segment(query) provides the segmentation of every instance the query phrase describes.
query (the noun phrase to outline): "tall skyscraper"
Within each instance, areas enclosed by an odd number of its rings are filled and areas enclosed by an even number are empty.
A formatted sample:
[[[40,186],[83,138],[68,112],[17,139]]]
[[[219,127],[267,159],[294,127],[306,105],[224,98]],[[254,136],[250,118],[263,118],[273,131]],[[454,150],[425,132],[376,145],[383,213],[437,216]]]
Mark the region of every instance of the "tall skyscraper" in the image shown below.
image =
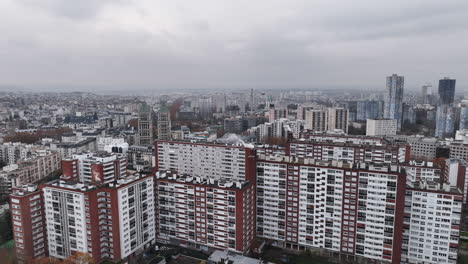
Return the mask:
[[[428,84],[422,86],[421,95],[423,105],[424,104],[429,104],[431,103],[432,91],[432,86]]]
[[[435,137],[452,137],[454,133],[455,116],[455,112],[452,104],[454,101],[455,86],[456,80],[446,77],[443,79],[439,80],[439,91],[438,89],[439,96],[439,100],[437,109],[436,124]]]
[[[165,103],[162,103],[160,108],[157,114],[157,135],[158,139],[163,140],[171,140],[171,126],[170,113],[168,108]]]
[[[460,112],[460,123],[459,130],[468,130],[468,106],[462,106]]]
[[[256,109],[254,95],[254,89],[252,88],[251,90],[249,102],[249,106],[251,110],[252,111]]]
[[[444,79],[439,80],[439,87],[438,91],[439,95],[439,105],[446,104],[450,104],[454,102],[454,98],[456,81],[455,79],[450,79],[449,77],[445,77]]]
[[[402,128],[401,127],[402,113],[402,107],[404,84],[404,76],[399,76],[396,74],[391,75],[393,76],[388,76],[386,80],[386,84],[387,94],[385,98],[384,113],[384,118],[389,119],[396,119],[397,121],[398,129]]]
[[[438,137],[452,137],[454,132],[454,126],[455,120],[454,109],[452,106],[445,104],[437,106],[436,123],[435,136]]]
[[[382,117],[381,106],[382,108],[382,103],[381,101],[373,100],[366,100],[362,101],[358,101],[357,103],[356,118],[357,121],[364,121],[368,119],[377,119]]]
[[[137,144],[140,145],[149,145],[153,144],[153,122],[152,118],[153,116],[152,114],[153,112],[151,107],[145,103],[143,103],[140,107],[139,112],[138,125]]]

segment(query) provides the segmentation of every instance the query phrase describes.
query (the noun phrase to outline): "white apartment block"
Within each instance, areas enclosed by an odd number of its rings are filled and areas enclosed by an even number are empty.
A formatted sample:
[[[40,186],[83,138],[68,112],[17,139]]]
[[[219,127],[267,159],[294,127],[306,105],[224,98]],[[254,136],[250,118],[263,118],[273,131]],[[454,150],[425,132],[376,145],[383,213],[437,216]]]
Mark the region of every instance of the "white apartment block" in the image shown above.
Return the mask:
[[[329,130],[328,129],[328,111],[325,109],[312,109],[314,110],[310,110],[306,111],[305,120],[306,121],[305,128],[311,130],[315,132],[320,132]]]
[[[255,237],[255,186],[252,182],[209,179],[161,171],[156,173],[156,237],[158,241],[204,250],[213,249],[225,249],[241,253],[247,252],[250,248]]]
[[[88,236],[86,232],[86,221],[85,194],[78,189],[69,188],[61,189],[52,186],[43,188],[44,194],[44,200],[47,232],[49,255],[59,259],[64,259],[76,252],[80,252],[87,253],[91,251],[88,248]],[[59,185],[56,187],[64,187]]]
[[[282,119],[286,118],[287,120],[288,110],[285,108],[273,108],[268,110],[268,114],[269,122],[273,122],[273,121],[278,119]]]
[[[446,162],[445,169],[443,173],[443,177],[444,183],[446,182],[450,184],[450,185],[454,187],[458,187],[463,193],[463,204],[466,204],[468,201],[468,172],[467,168],[468,166],[468,162],[464,160],[458,159],[448,159],[444,162]]]
[[[62,168],[63,174],[62,178],[64,179],[77,181],[85,183],[98,182],[105,183],[109,183],[127,175],[127,158],[122,154],[102,152],[98,152],[96,153],[87,153],[75,154],[70,158],[62,160]]]
[[[305,128],[310,130],[314,132],[319,132],[341,130],[346,134],[348,130],[349,114],[348,109],[344,108],[337,107],[333,107],[327,108],[324,107],[320,109],[310,109],[305,112],[305,122],[306,120]]]
[[[349,112],[348,109],[344,108],[335,107],[333,108],[328,108],[328,131],[341,130],[345,133],[349,132],[348,131]]]
[[[0,145],[0,160],[8,165],[10,164],[14,164],[21,160],[25,160],[32,156],[34,151],[34,146],[30,144],[26,144],[18,142],[7,142]]]
[[[186,141],[155,141],[156,171],[165,170],[176,171],[181,174],[185,173],[190,175],[218,179],[222,178],[237,181],[249,180],[254,181],[255,173],[255,158],[253,148],[244,146],[234,145],[198,143]]]
[[[410,150],[408,145],[386,144],[373,144],[371,145],[335,142],[324,142],[312,140],[304,140],[295,140],[288,143],[286,153],[287,155],[301,158],[309,158],[319,160],[330,160],[353,162],[369,162],[395,164],[409,161]]]
[[[407,163],[400,164],[401,167],[405,168],[407,175],[407,180],[410,182],[418,182],[423,180],[427,181],[443,183],[443,169],[439,165],[432,162],[420,161],[412,160]]]
[[[430,264],[449,263],[453,264],[457,263],[457,259],[461,224],[462,202],[462,193],[458,188],[452,187],[446,185],[441,187],[438,183],[422,181],[406,191],[403,241],[402,248],[402,258],[401,263],[407,263],[416,264],[421,263]]]
[[[309,131],[303,131],[300,137],[304,139],[308,139],[321,142],[350,143],[354,144],[375,145],[380,145],[388,143],[383,137],[375,137],[356,135],[335,134],[327,133],[316,133]]]
[[[294,138],[299,138],[300,134],[304,127],[305,121],[301,120],[297,120],[293,121],[284,118],[282,119],[278,119],[271,122],[264,123],[252,128],[248,129],[248,134],[256,136],[257,141],[262,141],[266,140],[271,137],[282,138],[288,138],[290,134]]]
[[[394,119],[367,119],[366,128],[366,135],[371,136],[385,136],[396,135],[396,134],[398,130],[398,120]]]
[[[129,146],[129,144],[125,142],[125,138],[104,137],[98,137],[97,142],[97,151],[100,152],[104,151],[110,153],[119,153],[126,154],[128,150]]]
[[[76,252],[88,253],[96,263],[105,260],[117,261],[140,253],[155,241],[154,181],[151,176],[131,175],[102,186],[90,185],[83,183],[59,180],[41,186],[43,192],[47,232],[49,255],[59,259],[64,259]]]
[[[294,249],[321,248],[346,254],[383,261],[398,263],[401,255],[401,238],[402,228],[398,221],[402,222],[403,200],[396,197],[404,197],[405,183],[405,174],[395,165],[352,164],[340,162],[326,162],[286,157],[262,156],[257,163],[257,233],[259,237],[275,241],[281,246]]]

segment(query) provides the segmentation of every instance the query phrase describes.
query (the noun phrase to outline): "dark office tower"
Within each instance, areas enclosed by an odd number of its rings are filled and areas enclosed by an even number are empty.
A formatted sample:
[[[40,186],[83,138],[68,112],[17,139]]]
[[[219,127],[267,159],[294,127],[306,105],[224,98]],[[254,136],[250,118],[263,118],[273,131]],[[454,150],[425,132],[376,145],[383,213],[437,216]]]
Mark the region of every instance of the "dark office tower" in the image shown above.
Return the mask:
[[[446,77],[443,79],[439,80],[439,87],[438,91],[440,100],[438,104],[443,105],[450,104],[454,102],[454,97],[456,80]]]
[[[399,76],[396,74],[391,75],[393,76],[388,76],[386,80],[386,85],[387,93],[385,97],[384,112],[384,119],[396,119],[397,121],[398,131],[401,127],[402,115],[403,110],[402,105],[403,100],[404,78],[403,76]]]

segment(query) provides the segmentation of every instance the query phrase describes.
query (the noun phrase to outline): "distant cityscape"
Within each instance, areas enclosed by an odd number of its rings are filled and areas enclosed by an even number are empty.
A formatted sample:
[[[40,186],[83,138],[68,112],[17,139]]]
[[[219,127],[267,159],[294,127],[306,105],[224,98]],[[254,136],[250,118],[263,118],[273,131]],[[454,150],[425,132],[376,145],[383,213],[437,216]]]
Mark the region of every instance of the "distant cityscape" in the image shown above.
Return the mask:
[[[223,264],[310,263],[458,263],[468,252],[468,228],[466,224],[468,195],[468,98],[456,92],[457,82],[453,77],[441,77],[438,84],[422,84],[420,91],[405,91],[405,77],[397,73],[382,77],[382,88],[370,91],[292,90],[270,90],[248,89],[231,91],[169,92],[154,96],[107,95],[84,92],[57,93],[11,92],[0,93],[0,197],[2,203],[0,221],[0,246],[9,244],[4,259],[16,263],[193,263]]]

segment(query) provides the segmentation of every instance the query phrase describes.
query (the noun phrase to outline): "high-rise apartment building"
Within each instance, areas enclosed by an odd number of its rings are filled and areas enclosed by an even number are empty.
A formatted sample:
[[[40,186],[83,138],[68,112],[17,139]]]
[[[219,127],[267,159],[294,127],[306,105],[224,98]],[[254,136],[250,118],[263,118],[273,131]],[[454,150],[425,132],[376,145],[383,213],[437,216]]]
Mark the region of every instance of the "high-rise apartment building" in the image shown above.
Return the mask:
[[[439,105],[446,105],[451,104],[454,102],[454,98],[456,81],[455,79],[450,79],[449,77],[445,77],[444,79],[439,80],[438,95],[439,93]]]
[[[406,190],[404,220],[404,230],[402,244],[402,256],[401,263],[407,263],[414,264],[421,263],[434,264],[445,263],[456,264],[459,246],[462,206],[462,193],[460,189],[432,182],[421,181]]]
[[[171,123],[170,114],[169,110],[165,104],[163,105],[162,105],[157,114],[157,138],[161,140],[171,140]]]
[[[311,130],[315,132],[320,132],[327,131],[328,129],[328,113],[327,109],[314,109],[306,111],[306,113],[305,117],[306,123],[305,128]]]
[[[60,180],[53,181],[36,187],[30,186],[23,190],[17,190],[10,196],[10,202],[15,210],[12,215],[18,232],[15,236],[15,246],[18,255],[36,258],[45,255],[59,259],[64,259],[77,252],[88,253],[96,264],[104,260],[117,261],[142,252],[146,248],[153,243],[155,238],[154,186],[153,176],[146,176],[132,175],[104,185],[96,185]]]
[[[285,108],[272,108],[268,110],[268,115],[269,113],[268,119],[269,117],[269,122],[273,122],[273,121],[278,119],[287,118],[288,116],[288,110]]]
[[[404,168],[406,172],[407,176],[407,180],[411,182],[419,182],[423,181],[428,182],[435,182],[440,183],[444,182],[443,173],[444,175],[444,170],[437,163],[430,162],[412,160],[408,162],[399,165]]]
[[[394,119],[368,119],[366,123],[366,135],[371,136],[387,136],[396,135],[398,128],[398,120]]]
[[[294,120],[294,121],[286,119],[279,119],[272,122],[268,122],[249,129],[248,132],[251,135],[256,137],[257,141],[262,142],[272,137],[275,138],[288,138],[292,136],[294,138],[300,138],[300,133],[304,128],[305,124],[305,120]]]
[[[9,164],[13,164],[21,160],[25,160],[29,158],[33,155],[34,149],[35,148],[33,145],[21,143],[19,142],[6,142],[0,145],[0,160],[6,164],[9,165]]]
[[[315,161],[311,159],[299,159],[292,157],[272,157],[262,156],[257,163],[257,236],[274,241],[284,247],[294,249],[321,248],[346,254],[395,263],[400,263],[402,227],[406,178],[404,171],[397,166],[389,165],[358,164],[352,165],[352,163]]]
[[[127,160],[124,155],[115,153],[99,152],[95,153],[90,153],[74,154],[71,158],[62,160],[62,174],[61,178],[65,180],[77,181],[85,183],[110,183],[123,177],[127,176]]]
[[[326,142],[315,140],[293,140],[286,145],[286,155],[301,158],[308,158],[318,160],[332,161],[361,162],[371,162],[393,164],[408,162],[410,157],[410,145],[386,144],[371,144],[367,145],[361,144],[355,144],[351,142],[336,142],[330,141]]]
[[[387,93],[385,98],[384,109],[384,119],[396,119],[398,123],[397,124],[400,130],[401,126],[403,107],[403,103],[404,81],[404,77],[393,74],[392,76],[388,76],[386,80],[386,87]]]
[[[317,105],[302,105],[298,106],[296,119],[299,120],[306,120],[306,115],[307,111],[311,110],[315,108],[319,108],[319,106]]]
[[[170,242],[185,247],[200,249],[210,248],[215,249],[226,249],[237,252],[244,253],[250,249],[255,238],[255,182],[243,181],[231,181],[222,179],[218,180],[211,178],[193,177],[188,175],[162,171],[156,173],[156,240],[166,243]]]
[[[235,181],[239,181],[248,180],[253,181],[255,177],[255,154],[253,146],[235,145],[209,143],[197,143],[186,141],[163,141],[157,140],[155,143],[156,171],[165,170],[176,171],[181,174],[186,173],[193,176],[208,177],[218,179],[222,178]]]
[[[143,103],[140,107],[138,115],[138,128],[137,141],[137,145],[149,145],[153,144],[153,111],[151,107],[145,103]]]
[[[345,108],[334,107],[332,108],[328,108],[328,131],[341,130],[347,133],[348,131],[349,111]]]
[[[44,204],[41,191],[34,185],[27,185],[21,187],[15,188],[10,196],[10,206],[13,230],[14,244],[18,263],[29,263],[34,259],[41,258],[48,255],[47,240],[46,225],[45,223],[46,217],[44,213]]]

